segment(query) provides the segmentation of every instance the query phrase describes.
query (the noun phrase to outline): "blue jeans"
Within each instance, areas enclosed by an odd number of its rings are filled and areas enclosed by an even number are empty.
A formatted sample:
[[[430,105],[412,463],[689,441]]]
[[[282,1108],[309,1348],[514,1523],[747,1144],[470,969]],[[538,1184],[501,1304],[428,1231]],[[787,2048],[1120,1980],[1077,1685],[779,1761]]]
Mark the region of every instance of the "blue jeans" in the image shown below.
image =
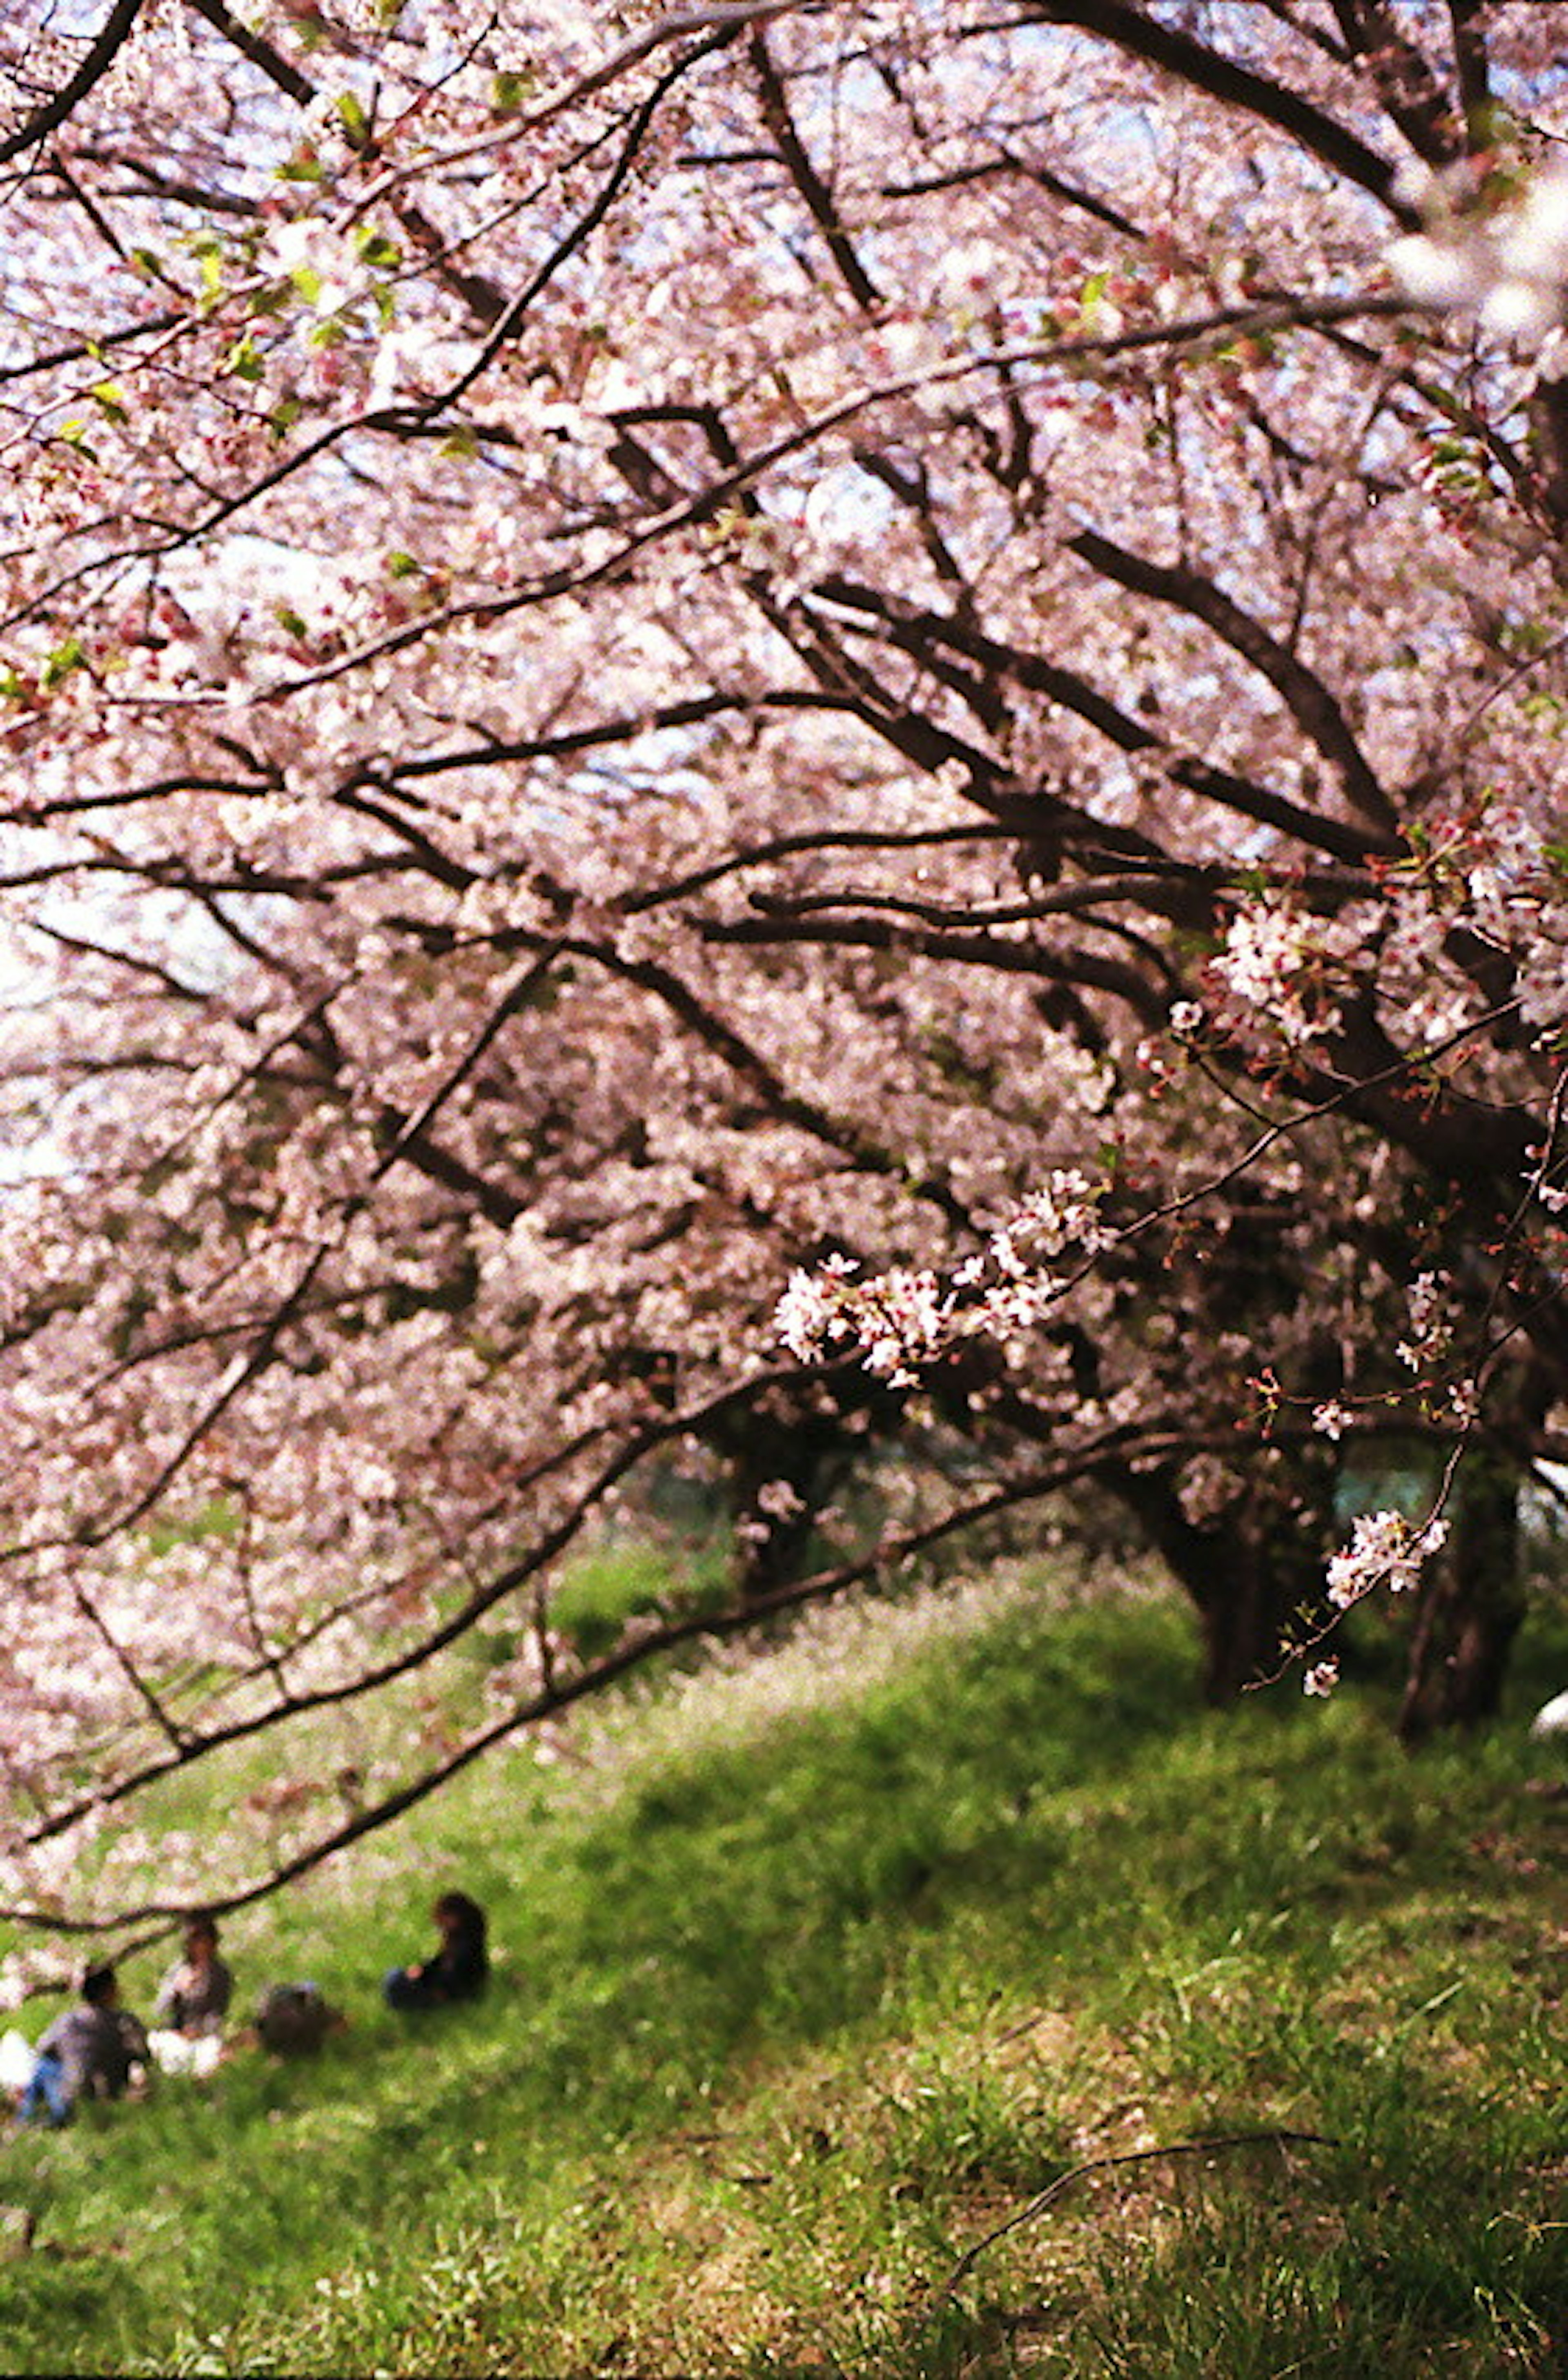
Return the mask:
[[[64,2067],[58,2056],[51,2052],[38,2056],[33,2072],[19,2104],[19,2116],[22,2122],[33,2122],[42,2116],[52,2127],[59,2127],[69,2119],[72,2103],[67,2085]]]

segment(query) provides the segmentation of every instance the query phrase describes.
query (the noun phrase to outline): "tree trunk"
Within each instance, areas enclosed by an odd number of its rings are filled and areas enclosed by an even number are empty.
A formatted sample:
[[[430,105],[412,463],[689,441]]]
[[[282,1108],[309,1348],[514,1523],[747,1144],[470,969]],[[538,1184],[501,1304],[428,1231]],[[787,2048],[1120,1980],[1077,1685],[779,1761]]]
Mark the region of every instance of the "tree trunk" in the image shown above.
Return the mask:
[[[1319,1516],[1310,1505],[1290,1510],[1266,1492],[1251,1491],[1211,1524],[1199,1527],[1186,1520],[1172,1484],[1147,1475],[1105,1473],[1102,1479],[1135,1512],[1196,1608],[1202,1646],[1202,1685],[1207,1701],[1219,1706],[1273,1678],[1299,1646],[1333,1617],[1324,1593],[1327,1510]]]
[[[1484,1451],[1467,1456],[1457,1476],[1452,1500],[1451,1539],[1423,1588],[1412,1638],[1398,1730],[1404,1742],[1415,1743],[1444,1727],[1474,1724],[1496,1713],[1511,1649],[1525,1613],[1526,1598],[1520,1560],[1519,1474],[1494,1455]]]
[[[1299,1517],[1249,1506],[1210,1548],[1208,1576],[1197,1584],[1186,1582],[1197,1610],[1203,1645],[1203,1689],[1209,1703],[1223,1704],[1272,1679],[1330,1615],[1324,1597],[1324,1561],[1318,1544],[1302,1542]]]

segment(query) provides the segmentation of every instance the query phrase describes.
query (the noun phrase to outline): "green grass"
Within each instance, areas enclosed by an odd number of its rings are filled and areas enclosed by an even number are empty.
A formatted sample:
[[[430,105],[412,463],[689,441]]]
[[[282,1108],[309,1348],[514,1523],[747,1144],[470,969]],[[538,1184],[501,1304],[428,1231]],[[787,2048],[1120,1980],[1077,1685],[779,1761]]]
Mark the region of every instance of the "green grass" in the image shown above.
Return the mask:
[[[524,1745],[227,1937],[248,1997],[273,1976],[310,1973],[352,2014],[352,2029],[308,2064],[239,2056],[208,2085],[164,2083],[151,2104],[87,2110],[68,2131],[13,2138],[0,2152],[0,2199],[36,2211],[35,2249],[0,2271],[5,2368],[84,2372],[867,2374],[1051,2374],[1063,2380],[1559,2374],[1568,2360],[1568,2070],[1559,2004],[1568,1968],[1558,1885],[1568,1833],[1558,1765],[1511,1717],[1485,1737],[1408,1758],[1373,1703],[1307,1704],[1288,1687],[1221,1717],[1196,1706],[1184,1612],[1148,1596],[1082,1604],[1015,1589],[816,1625],[725,1680],[679,1679],[569,1742],[578,1758],[544,1769]],[[451,1882],[488,1902],[501,1955],[494,1990],[479,2009],[398,2021],[378,2006],[379,1972],[424,1942],[428,1900]],[[1203,2155],[1140,2153],[1222,2135],[1265,2136]],[[1052,2204],[979,2248],[1054,2181]],[[150,1998],[152,1962],[127,1973],[131,2003]]]

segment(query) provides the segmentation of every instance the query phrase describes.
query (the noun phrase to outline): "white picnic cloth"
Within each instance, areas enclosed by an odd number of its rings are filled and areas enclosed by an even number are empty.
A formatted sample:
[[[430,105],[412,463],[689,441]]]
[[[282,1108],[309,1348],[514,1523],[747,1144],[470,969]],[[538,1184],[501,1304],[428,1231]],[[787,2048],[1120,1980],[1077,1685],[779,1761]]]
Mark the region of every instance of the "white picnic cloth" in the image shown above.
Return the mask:
[[[26,2089],[31,2080],[35,2060],[34,2046],[19,2031],[13,2028],[0,2034],[0,2090],[9,2093],[18,2093]]]
[[[149,2043],[154,2065],[164,2074],[206,2077],[214,2072],[222,2056],[222,2041],[214,2033],[192,2037],[174,2029],[153,2029],[149,2035]]]

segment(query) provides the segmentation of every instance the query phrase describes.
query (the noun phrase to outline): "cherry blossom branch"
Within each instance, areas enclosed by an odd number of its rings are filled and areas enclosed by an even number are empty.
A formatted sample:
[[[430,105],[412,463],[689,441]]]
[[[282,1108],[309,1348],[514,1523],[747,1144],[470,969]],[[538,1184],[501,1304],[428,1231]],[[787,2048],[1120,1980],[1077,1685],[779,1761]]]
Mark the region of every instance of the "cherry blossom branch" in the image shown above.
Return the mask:
[[[500,349],[519,333],[533,304],[602,222],[628,180],[651,125],[669,92],[700,61],[733,37],[734,28],[725,26],[684,55],[661,77],[633,114],[614,164],[590,202],[558,238],[519,292],[494,313],[479,352],[456,380],[430,399],[424,411],[432,416],[447,411],[485,374]],[[590,152],[600,144],[598,140],[587,145]]]
[[[659,50],[676,41],[710,35],[731,38],[748,27],[793,11],[801,0],[720,0],[718,5],[673,12],[622,42],[596,67],[572,78],[500,128],[385,172],[363,190],[336,222],[335,228],[346,228],[415,174],[428,174],[509,147],[545,128],[577,102],[605,89]],[[821,6],[821,0],[806,0],[808,7]]]
[[[223,0],[186,0],[188,4],[286,96],[307,107],[316,96],[316,86],[294,63],[284,56],[259,30],[248,26],[233,16]]]
[[[1058,1491],[1104,1461],[1112,1450],[1127,1462],[1151,1460],[1190,1442],[1185,1432],[1132,1432],[1117,1426],[1023,1479],[987,1488],[933,1521],[891,1535],[863,1557],[757,1595],[722,1612],[665,1617],[628,1630],[613,1650],[565,1676],[558,1675],[475,1731],[414,1779],[384,1795],[252,1883],[201,1899],[201,1905],[222,1916],[262,1900],[417,1806],[507,1737],[616,1685],[672,1652],[749,1633],[772,1620],[833,1598],[933,1549],[954,1535]],[[185,1733],[178,1755],[148,1763],[137,1773],[106,1784],[68,1812],[55,1812],[27,1839],[46,1841],[91,1809],[108,1809],[176,1770],[304,1713],[344,1706],[416,1669],[561,1555],[606,1491],[654,1444],[689,1433],[704,1416],[689,1414],[642,1434],[614,1456],[567,1517],[527,1557],[492,1579],[444,1624],[402,1652],[339,1686],[305,1689],[273,1708],[247,1714],[204,1734]],[[82,1917],[19,1904],[0,1905],[0,1920],[76,1936],[120,1932],[128,1926],[185,1914],[181,1901],[147,1900],[107,1916]],[[708,1413],[756,1391],[756,1381],[714,1402]]]
[[[919,197],[962,188],[982,181],[1017,176],[1136,243],[1143,243],[1149,237],[1146,229],[1115,208],[1110,201],[999,143],[995,156],[984,163],[882,184],[882,195],[889,198]]]
[[[1080,950],[1065,953],[979,932],[943,932],[875,920],[756,917],[705,921],[700,929],[704,939],[723,946],[799,941],[930,956],[1000,973],[1036,976],[1045,981],[1088,985],[1122,999],[1147,1027],[1163,1023],[1167,1007],[1165,993],[1151,987],[1143,973]]]
[[[1011,678],[1027,690],[1042,694],[1085,720],[1124,753],[1159,756],[1169,777],[1192,791],[1336,856],[1355,861],[1397,846],[1387,828],[1374,835],[1306,808],[1267,788],[1193,755],[1173,750],[1167,739],[1124,710],[1076,671],[1045,657],[991,638],[971,624],[899,601],[886,592],[832,577],[815,590],[824,601],[846,606],[880,620],[891,640],[918,659],[930,643],[947,646]]]
[[[1417,155],[1434,169],[1448,165],[1465,152],[1464,127],[1451,99],[1422,51],[1405,35],[1383,0],[1336,0],[1335,14],[1351,51],[1367,67],[1384,110]]]
[[[683,528],[702,525],[781,463],[875,407],[981,374],[1027,364],[1046,370],[1075,362],[1196,346],[1228,332],[1256,335],[1345,321],[1393,318],[1414,310],[1409,298],[1367,291],[1352,297],[1304,299],[1286,305],[1225,307],[1162,325],[1105,336],[1027,342],[1015,347],[963,356],[861,387],[775,439],[694,495],[662,508],[592,562],[566,565],[519,588],[461,599],[321,664],[254,688],[250,699],[267,704],[332,682],[470,620],[489,624],[570,594],[581,594],[621,578],[641,553]],[[362,431],[395,431],[413,418],[405,407],[373,407],[335,424],[152,551],[166,554],[204,537],[273,490],[345,437]],[[213,696],[204,691],[150,695],[106,694],[113,708],[137,711],[170,711],[207,706]]]

